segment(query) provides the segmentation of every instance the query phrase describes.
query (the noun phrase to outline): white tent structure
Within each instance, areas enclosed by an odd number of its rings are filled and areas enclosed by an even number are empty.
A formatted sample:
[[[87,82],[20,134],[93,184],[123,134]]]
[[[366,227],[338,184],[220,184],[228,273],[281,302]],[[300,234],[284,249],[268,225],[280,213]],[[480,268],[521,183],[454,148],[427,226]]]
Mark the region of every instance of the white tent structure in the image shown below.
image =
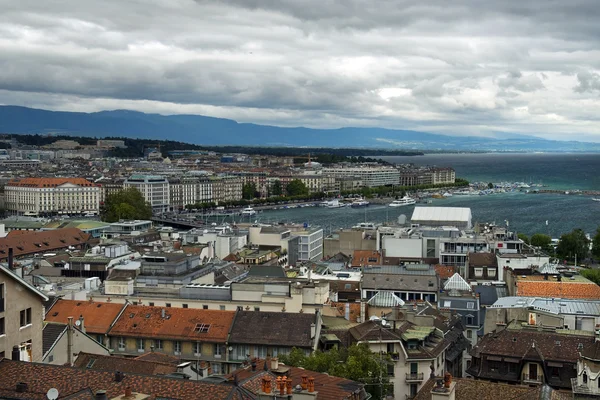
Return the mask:
[[[411,220],[411,224],[417,224],[425,226],[452,226],[464,229],[468,229],[472,228],[472,216],[470,208],[450,207],[415,207]]]

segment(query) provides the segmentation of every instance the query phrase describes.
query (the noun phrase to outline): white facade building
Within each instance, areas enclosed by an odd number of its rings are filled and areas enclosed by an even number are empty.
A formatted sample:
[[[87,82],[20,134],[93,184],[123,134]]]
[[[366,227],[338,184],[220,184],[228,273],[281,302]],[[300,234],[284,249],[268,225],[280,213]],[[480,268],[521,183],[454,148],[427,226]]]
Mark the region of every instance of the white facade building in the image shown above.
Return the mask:
[[[323,174],[330,175],[338,178],[353,177],[357,177],[362,181],[364,186],[370,187],[374,187],[388,185],[398,185],[400,180],[400,172],[397,168],[382,166],[362,166],[358,167],[339,167],[323,168]]]
[[[124,189],[135,188],[141,192],[145,199],[152,207],[153,211],[160,212],[164,212],[168,211],[170,204],[170,186],[168,181],[165,176],[145,175],[131,175],[124,183]]]
[[[100,203],[100,188],[84,178],[26,178],[10,181],[5,187],[5,199],[6,209],[19,214],[36,215],[50,213],[61,213],[68,214],[87,213],[98,214]]]

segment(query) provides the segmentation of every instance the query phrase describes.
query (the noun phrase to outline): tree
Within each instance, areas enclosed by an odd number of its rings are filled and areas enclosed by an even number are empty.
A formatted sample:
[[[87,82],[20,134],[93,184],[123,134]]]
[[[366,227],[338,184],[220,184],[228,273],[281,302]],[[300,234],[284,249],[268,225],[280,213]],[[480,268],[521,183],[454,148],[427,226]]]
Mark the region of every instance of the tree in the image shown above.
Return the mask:
[[[597,258],[600,258],[600,227],[598,227],[594,236],[592,240],[592,255]]]
[[[287,184],[286,191],[288,196],[299,196],[308,195],[309,191],[305,184],[299,179],[294,179]]]
[[[255,198],[256,188],[256,186],[254,182],[248,182],[243,185],[242,190],[242,198],[248,200]]]
[[[493,189],[494,188],[494,184],[491,182],[489,182],[487,186],[488,186],[489,189]]]
[[[598,269],[582,269],[580,272],[581,275],[586,278],[590,280],[598,285],[600,285],[600,270]]]
[[[530,244],[530,240],[528,236],[522,233],[518,233],[518,238],[522,240],[524,243],[529,244]]]
[[[280,180],[277,180],[273,183],[272,188],[272,195],[275,196],[281,196],[283,193],[281,182]]]
[[[102,219],[107,222],[116,222],[123,219],[152,219],[152,209],[149,203],[146,202],[141,192],[135,188],[128,188],[109,195],[106,199],[102,215]]]
[[[341,377],[364,383],[367,391],[376,399],[382,399],[391,388],[386,367],[392,362],[388,355],[382,355],[371,352],[367,344],[363,344],[353,345],[345,349],[333,349],[326,352],[317,351],[308,356],[301,350],[294,348],[289,355],[279,355],[280,360],[285,364],[335,376]]]
[[[530,245],[538,247],[547,252],[551,250],[551,245],[552,241],[551,237],[545,234],[537,233],[533,235],[532,235],[530,239]]]
[[[572,260],[576,259],[582,260],[588,256],[589,252],[589,241],[582,229],[574,229],[572,232],[561,235],[556,251],[557,255],[563,259]]]

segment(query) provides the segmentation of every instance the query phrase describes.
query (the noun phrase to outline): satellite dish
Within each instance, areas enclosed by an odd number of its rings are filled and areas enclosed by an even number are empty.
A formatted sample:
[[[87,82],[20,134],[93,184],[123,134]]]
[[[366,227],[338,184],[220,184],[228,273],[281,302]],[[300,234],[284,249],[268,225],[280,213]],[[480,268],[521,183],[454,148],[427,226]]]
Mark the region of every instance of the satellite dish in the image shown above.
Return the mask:
[[[78,328],[81,324],[81,321],[80,320],[76,320],[75,323],[75,324]]]
[[[59,393],[57,389],[56,388],[52,388],[50,389],[49,389],[46,395],[49,400],[56,400],[58,397]]]

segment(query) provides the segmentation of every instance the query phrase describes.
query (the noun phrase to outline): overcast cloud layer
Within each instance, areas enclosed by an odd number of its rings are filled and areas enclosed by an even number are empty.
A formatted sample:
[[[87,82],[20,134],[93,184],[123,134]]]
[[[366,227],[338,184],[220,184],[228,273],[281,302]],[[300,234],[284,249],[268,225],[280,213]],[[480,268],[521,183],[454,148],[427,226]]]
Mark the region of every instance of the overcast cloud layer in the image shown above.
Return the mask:
[[[180,0],[0,0],[0,104],[13,104],[58,110],[87,111],[127,109],[166,114],[189,113],[229,118],[246,122],[317,127],[372,126],[455,134],[491,135],[500,132],[531,134],[548,138],[600,141],[600,4],[594,0],[411,1],[333,0],[232,0],[228,1]]]

